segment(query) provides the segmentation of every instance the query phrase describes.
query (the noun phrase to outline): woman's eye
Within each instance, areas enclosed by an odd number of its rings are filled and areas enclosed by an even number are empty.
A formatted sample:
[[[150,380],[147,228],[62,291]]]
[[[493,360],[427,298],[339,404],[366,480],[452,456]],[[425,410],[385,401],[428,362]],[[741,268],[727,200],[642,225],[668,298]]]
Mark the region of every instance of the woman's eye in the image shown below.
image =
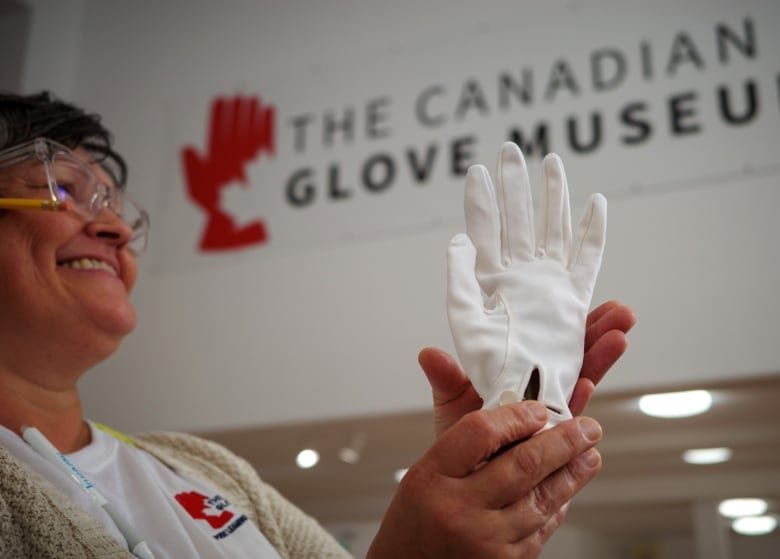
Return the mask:
[[[59,197],[65,200],[72,198],[73,192],[73,187],[71,184],[63,183],[59,183],[57,186]]]

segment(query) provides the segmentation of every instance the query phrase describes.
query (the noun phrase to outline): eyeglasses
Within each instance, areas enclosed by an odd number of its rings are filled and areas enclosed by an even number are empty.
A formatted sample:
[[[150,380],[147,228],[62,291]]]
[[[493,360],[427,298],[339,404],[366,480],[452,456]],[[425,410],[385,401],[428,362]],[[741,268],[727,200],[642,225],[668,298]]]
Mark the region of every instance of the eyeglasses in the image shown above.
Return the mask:
[[[73,153],[69,148],[46,138],[38,138],[32,141],[0,151],[0,169],[18,165],[18,171],[11,177],[16,180],[5,181],[0,187],[0,209],[37,209],[53,211],[72,211],[86,221],[94,221],[105,207],[111,210],[133,231],[128,246],[138,255],[146,249],[150,221],[147,212],[129,199],[114,185],[106,184],[96,177],[86,162]]]

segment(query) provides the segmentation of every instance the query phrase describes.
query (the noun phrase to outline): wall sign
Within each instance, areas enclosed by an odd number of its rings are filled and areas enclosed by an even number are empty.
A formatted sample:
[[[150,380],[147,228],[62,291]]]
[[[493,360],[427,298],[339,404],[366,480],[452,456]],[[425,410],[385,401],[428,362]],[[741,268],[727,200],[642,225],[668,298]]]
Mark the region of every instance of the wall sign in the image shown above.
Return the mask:
[[[480,162],[492,167],[499,144],[508,138],[523,147],[533,174],[544,153],[555,152],[562,156],[572,181],[572,197],[598,190],[613,196],[637,195],[659,189],[680,188],[744,172],[776,173],[780,100],[780,72],[770,54],[780,49],[773,25],[747,13],[706,22],[681,19],[676,29],[658,29],[648,35],[588,38],[575,35],[556,49],[532,50],[522,36],[507,42],[499,32],[480,39],[473,50],[451,38],[419,51],[391,53],[368,68],[346,67],[333,71],[294,76],[284,83],[259,85],[256,91],[220,92],[208,99],[200,95],[201,133],[192,132],[194,101],[182,105],[189,111],[181,116],[179,166],[181,190],[198,213],[200,228],[187,239],[189,256],[245,249],[272,251],[413,233],[421,228],[460,223],[463,177],[469,165]],[[199,136],[207,140],[198,148]]]

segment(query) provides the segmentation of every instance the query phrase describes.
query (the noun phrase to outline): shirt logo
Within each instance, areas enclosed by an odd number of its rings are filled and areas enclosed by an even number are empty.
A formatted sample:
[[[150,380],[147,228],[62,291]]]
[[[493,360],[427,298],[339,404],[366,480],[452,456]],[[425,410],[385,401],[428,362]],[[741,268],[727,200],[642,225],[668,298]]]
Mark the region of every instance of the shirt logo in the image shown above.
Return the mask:
[[[196,491],[178,493],[175,497],[176,501],[184,508],[193,519],[206,521],[211,528],[217,531],[212,534],[213,538],[219,540],[224,539],[234,532],[249,519],[245,514],[235,513],[229,510],[230,502],[218,495],[208,496]]]
[[[215,529],[221,529],[235,516],[230,510],[226,510],[230,503],[225,499],[218,495],[209,497],[196,491],[178,493],[175,497],[176,501],[186,510],[193,519],[207,521],[210,526]]]

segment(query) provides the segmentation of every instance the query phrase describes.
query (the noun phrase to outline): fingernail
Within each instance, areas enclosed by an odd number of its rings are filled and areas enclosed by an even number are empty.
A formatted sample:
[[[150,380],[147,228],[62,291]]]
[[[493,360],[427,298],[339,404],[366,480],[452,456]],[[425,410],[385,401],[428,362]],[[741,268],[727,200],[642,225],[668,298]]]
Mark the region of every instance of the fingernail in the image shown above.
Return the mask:
[[[599,465],[601,460],[599,452],[594,448],[592,448],[587,451],[581,455],[581,459],[585,465],[589,468],[594,468]]]
[[[534,402],[529,402],[529,410],[533,417],[535,419],[540,422],[544,422],[547,420],[548,414],[546,407],[538,402],[532,401]]]
[[[602,430],[599,424],[593,419],[586,417],[578,418],[578,424],[581,432],[587,441],[591,442],[595,442],[601,439],[602,435]]]

